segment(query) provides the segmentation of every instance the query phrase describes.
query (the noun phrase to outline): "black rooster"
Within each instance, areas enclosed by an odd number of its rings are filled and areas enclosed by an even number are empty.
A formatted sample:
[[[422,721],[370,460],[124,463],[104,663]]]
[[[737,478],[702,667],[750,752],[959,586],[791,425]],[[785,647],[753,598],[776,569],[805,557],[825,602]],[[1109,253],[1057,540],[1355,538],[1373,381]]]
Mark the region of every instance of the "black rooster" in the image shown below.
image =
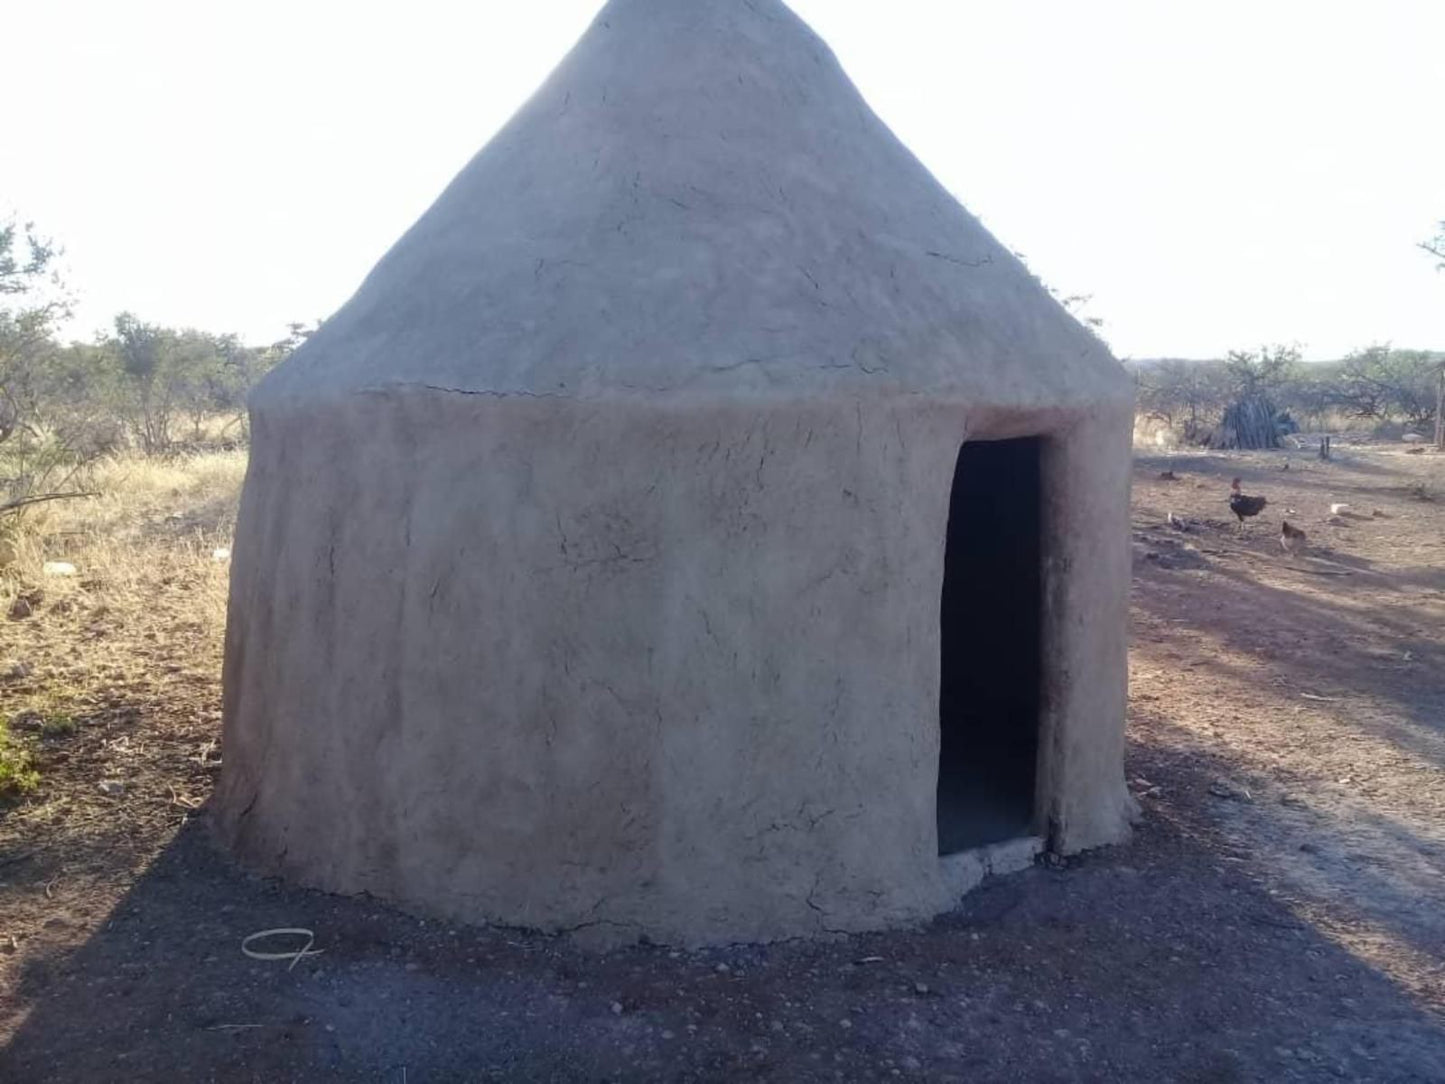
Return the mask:
[[[1258,515],[1267,506],[1267,499],[1262,496],[1251,496],[1243,494],[1241,490],[1241,478],[1235,477],[1232,482],[1229,503],[1230,509],[1239,519],[1240,530],[1243,531],[1246,518]]]

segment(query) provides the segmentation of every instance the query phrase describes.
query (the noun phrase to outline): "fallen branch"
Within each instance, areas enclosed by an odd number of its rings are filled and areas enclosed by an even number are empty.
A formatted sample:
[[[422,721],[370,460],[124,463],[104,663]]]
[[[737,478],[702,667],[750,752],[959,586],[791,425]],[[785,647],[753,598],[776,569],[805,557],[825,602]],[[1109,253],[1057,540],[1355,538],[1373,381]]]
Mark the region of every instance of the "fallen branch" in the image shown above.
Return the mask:
[[[57,500],[100,497],[104,495],[98,491],[84,491],[69,493],[52,493],[16,498],[0,504],[0,514],[16,510],[31,505]]]
[[[1341,577],[1353,575],[1354,572],[1329,570],[1312,569],[1286,565],[1284,567],[1292,570],[1316,575]]]

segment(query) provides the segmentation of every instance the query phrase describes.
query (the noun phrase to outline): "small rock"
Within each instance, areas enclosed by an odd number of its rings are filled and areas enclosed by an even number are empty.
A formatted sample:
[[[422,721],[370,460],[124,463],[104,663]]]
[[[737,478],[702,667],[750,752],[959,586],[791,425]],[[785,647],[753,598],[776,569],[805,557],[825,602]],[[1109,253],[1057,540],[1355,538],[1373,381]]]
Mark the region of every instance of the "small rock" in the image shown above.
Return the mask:
[[[97,788],[102,795],[111,798],[118,798],[124,795],[126,788],[126,784],[120,781],[114,780],[103,780],[97,784]]]
[[[47,561],[42,564],[42,574],[46,576],[59,577],[74,577],[77,573],[76,567],[69,562],[57,561]]]
[[[1408,444],[1417,444],[1423,442],[1425,439],[1424,435],[1414,432],[1407,432],[1401,435],[1401,441]]]
[[[714,969],[717,973],[724,974],[728,973],[731,970],[728,964],[724,963],[718,963]]]
[[[847,1030],[851,1029],[853,1025],[851,1020],[847,1018],[844,1018],[839,1021],[840,1028]]]
[[[661,1037],[665,1040],[670,1040],[675,1037],[674,1033],[670,1030],[662,1030]]]
[[[618,1001],[611,1002],[610,1009],[614,1015],[620,1015],[623,1011],[623,1007],[622,1003]]]
[[[930,989],[927,983],[921,981],[914,983],[914,990],[917,995],[926,995],[930,993]]]
[[[9,617],[14,620],[19,620],[31,617],[38,605],[39,600],[32,595],[23,595],[17,597],[13,602],[8,612]]]
[[[1251,801],[1252,799],[1248,791],[1234,786],[1224,781],[1217,781],[1210,784],[1208,791],[1211,795],[1222,798],[1240,801]]]
[[[229,547],[218,547],[213,550],[212,555],[213,561],[220,563],[228,561],[231,556],[231,551]]]
[[[916,1072],[922,1069],[922,1062],[917,1058],[910,1055],[902,1058],[900,1062],[902,1068],[911,1072]]]

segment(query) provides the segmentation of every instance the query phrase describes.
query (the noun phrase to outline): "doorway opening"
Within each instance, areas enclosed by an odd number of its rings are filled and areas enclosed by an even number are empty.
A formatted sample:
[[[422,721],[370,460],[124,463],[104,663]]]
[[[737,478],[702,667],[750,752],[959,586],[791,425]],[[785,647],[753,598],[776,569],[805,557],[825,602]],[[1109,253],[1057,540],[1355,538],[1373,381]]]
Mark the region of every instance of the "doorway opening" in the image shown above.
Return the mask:
[[[1042,546],[1041,437],[964,443],[957,458],[950,499],[941,605],[940,755],[937,798],[939,855],[1033,834],[1041,704]]]

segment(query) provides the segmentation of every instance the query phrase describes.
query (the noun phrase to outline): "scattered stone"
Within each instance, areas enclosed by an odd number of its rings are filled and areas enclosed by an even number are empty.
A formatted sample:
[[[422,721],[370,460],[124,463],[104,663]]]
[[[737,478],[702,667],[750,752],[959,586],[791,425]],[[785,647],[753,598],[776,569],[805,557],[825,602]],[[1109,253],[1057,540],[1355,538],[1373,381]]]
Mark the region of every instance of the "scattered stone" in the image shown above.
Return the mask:
[[[10,730],[45,730],[45,716],[36,711],[20,711],[10,717]]]
[[[851,1029],[853,1025],[851,1020],[847,1018],[842,1018],[839,1022],[840,1028],[847,1030]]]
[[[43,563],[42,574],[46,576],[59,577],[74,577],[77,573],[76,567],[69,562],[57,561],[48,561]]]
[[[732,969],[725,963],[718,963],[714,970],[718,973],[723,974],[727,973]]]
[[[126,784],[117,780],[103,780],[97,784],[97,788],[102,795],[111,798],[118,798],[124,795],[126,788]]]
[[[1209,785],[1208,792],[1213,796],[1226,799],[1247,802],[1253,800],[1248,790],[1234,786],[1224,781],[1217,781]]]
[[[926,983],[919,981],[914,983],[914,990],[917,995],[928,995],[930,992],[930,987]]]
[[[904,1057],[900,1060],[900,1064],[903,1069],[912,1072],[919,1072],[922,1068],[922,1064],[920,1060],[913,1056],[909,1055]]]
[[[621,1002],[617,1001],[611,1002],[610,1009],[613,1015],[618,1015],[622,1014],[624,1008]]]
[[[220,563],[228,561],[231,556],[231,551],[229,547],[218,547],[213,550],[212,555],[213,561]]]
[[[675,1037],[674,1033],[670,1030],[665,1030],[661,1032],[661,1037],[665,1040],[670,1040]]]
[[[1401,435],[1402,442],[1409,444],[1417,444],[1422,443],[1425,439],[1424,435],[1416,432],[1407,432]]]
[[[13,602],[8,612],[9,617],[13,620],[19,620],[31,617],[39,605],[42,597],[39,592],[31,592],[24,595],[17,596]]]

